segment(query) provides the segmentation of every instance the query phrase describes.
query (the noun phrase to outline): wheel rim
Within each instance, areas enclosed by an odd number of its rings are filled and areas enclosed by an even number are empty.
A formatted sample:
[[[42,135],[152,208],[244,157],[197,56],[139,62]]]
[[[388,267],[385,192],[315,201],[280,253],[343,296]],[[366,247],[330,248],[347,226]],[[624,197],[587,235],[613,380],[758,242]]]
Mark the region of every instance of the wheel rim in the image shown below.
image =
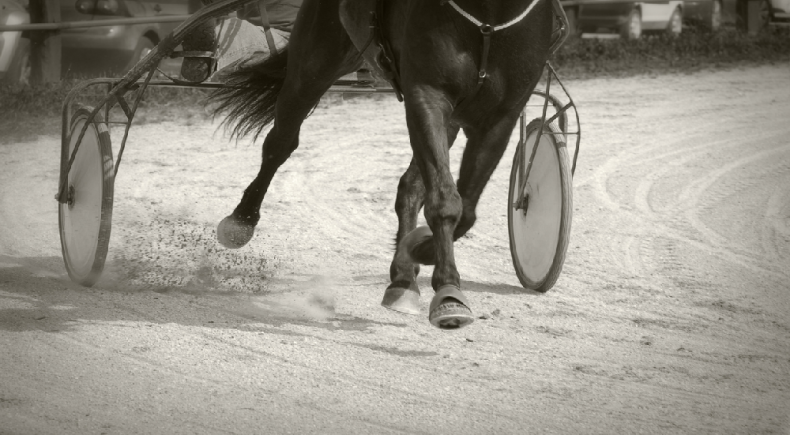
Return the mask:
[[[109,216],[108,203],[111,199],[112,191],[107,189],[107,178],[112,176],[112,158],[102,152],[101,135],[107,132],[97,130],[96,123],[87,128],[67,178],[67,202],[59,204],[60,231],[64,260],[70,277],[76,282],[88,286],[94,284],[102,270],[106,253],[106,240],[109,236]],[[87,120],[86,114],[82,113],[73,120],[71,127],[71,136],[69,140],[68,159],[75,148],[80,132]]]
[[[511,232],[511,250],[515,261],[527,280],[532,282],[538,287],[546,278],[553,264],[559,241],[562,212],[562,183],[558,158],[553,139],[549,134],[542,134],[528,178],[527,188],[528,202],[526,211],[513,207],[518,200],[518,187],[521,181],[519,176],[512,177],[511,183],[510,210],[509,216]],[[526,167],[529,157],[528,153],[537,136],[537,129],[528,135],[525,155],[521,157],[521,163]]]

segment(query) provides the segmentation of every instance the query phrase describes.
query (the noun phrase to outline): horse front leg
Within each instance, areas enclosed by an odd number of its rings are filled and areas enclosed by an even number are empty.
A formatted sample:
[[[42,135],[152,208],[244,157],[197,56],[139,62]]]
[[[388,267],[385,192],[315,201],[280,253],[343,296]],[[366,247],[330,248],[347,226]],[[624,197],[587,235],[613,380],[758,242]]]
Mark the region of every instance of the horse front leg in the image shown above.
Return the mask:
[[[447,133],[453,106],[443,94],[431,87],[416,87],[411,90],[411,95],[405,99],[406,117],[415,162],[420,171],[425,188],[425,218],[431,230],[436,260],[431,283],[436,292],[429,307],[429,319],[432,324],[442,329],[456,329],[472,323],[474,319],[467,302],[460,289],[460,278],[455,262],[453,248],[454,232],[462,214],[462,201],[452,177],[449,162],[449,142]]]
[[[409,247],[421,242],[426,243],[431,236],[424,231],[413,232],[417,226],[418,214],[422,208],[425,200],[425,189],[416,160],[412,159],[407,170],[400,179],[395,205],[395,209],[398,219],[398,228],[395,239],[396,247],[393,259],[390,268],[390,277],[391,283],[386,290],[381,305],[393,310],[409,314],[419,314],[420,308],[420,292],[416,279],[420,269],[419,262],[415,262]],[[456,125],[451,125],[448,131],[448,145],[452,147],[460,128]]]

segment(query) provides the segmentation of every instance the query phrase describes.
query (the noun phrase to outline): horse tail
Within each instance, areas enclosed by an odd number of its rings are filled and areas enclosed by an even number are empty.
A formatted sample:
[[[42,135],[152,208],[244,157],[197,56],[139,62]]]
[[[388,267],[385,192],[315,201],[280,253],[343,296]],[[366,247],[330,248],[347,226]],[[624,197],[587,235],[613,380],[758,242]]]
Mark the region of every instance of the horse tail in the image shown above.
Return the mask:
[[[226,118],[221,124],[231,131],[231,137],[239,137],[253,134],[256,140],[264,128],[273,122],[275,117],[275,103],[285,80],[288,54],[286,48],[271,56],[262,62],[240,68],[229,74],[224,80],[225,86],[214,91],[209,99],[209,103],[217,103],[213,110],[214,117],[226,113]]]

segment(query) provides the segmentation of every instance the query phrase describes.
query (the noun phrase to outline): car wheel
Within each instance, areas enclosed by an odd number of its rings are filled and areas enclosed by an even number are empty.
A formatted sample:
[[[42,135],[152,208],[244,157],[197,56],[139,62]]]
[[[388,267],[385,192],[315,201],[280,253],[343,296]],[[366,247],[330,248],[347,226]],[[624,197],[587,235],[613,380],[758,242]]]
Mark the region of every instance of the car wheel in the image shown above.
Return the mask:
[[[642,29],[642,25],[641,14],[640,10],[635,8],[630,12],[628,17],[625,23],[621,26],[620,33],[621,37],[625,39],[632,40],[641,38]]]
[[[720,29],[722,20],[722,6],[720,1],[716,0],[712,2],[711,8],[711,14],[707,23],[707,26],[710,31],[717,31]]]
[[[133,68],[138,62],[152,51],[155,45],[150,39],[146,37],[142,37],[138,43],[134,51],[131,59],[129,64],[126,68],[127,71]]]
[[[680,8],[676,8],[672,13],[668,22],[666,29],[666,34],[672,37],[678,37],[682,31],[682,14]]]
[[[30,40],[26,38],[20,38],[14,57],[10,63],[8,72],[5,80],[8,85],[30,85],[31,71],[32,71],[30,59]]]

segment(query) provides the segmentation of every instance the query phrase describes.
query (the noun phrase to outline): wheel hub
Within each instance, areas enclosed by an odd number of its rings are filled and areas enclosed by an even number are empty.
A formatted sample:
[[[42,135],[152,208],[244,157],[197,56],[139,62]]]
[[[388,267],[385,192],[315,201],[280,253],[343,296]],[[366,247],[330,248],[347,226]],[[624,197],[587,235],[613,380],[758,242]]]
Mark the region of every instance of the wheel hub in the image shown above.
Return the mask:
[[[73,209],[75,202],[75,190],[73,186],[74,185],[69,185],[68,190],[66,201],[68,205],[69,209]]]
[[[528,209],[529,203],[529,194],[527,193],[521,198],[517,201],[513,203],[513,206],[515,210],[521,210],[524,215],[526,215]]]

